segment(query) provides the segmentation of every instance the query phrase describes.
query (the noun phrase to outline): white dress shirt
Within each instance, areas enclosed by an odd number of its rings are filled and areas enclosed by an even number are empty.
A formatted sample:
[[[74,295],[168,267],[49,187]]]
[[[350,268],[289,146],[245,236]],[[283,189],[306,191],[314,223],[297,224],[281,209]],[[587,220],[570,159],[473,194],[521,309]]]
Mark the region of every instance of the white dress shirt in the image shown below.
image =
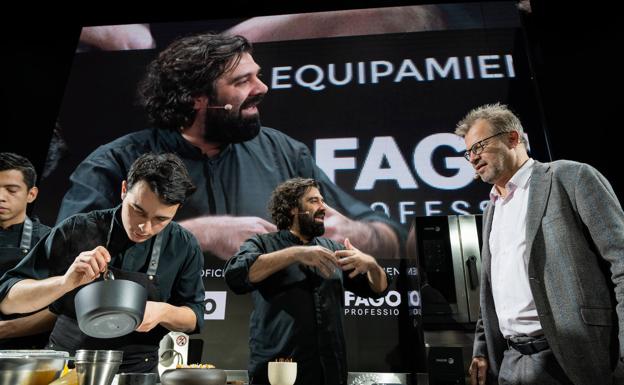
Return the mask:
[[[489,194],[494,206],[494,211],[489,242],[491,254],[491,270],[492,292],[501,333],[506,338],[517,336],[535,336],[543,334],[532,294],[530,289],[528,273],[529,251],[526,247],[526,222],[529,191],[529,186],[534,160],[530,158],[512,177],[506,185],[507,195],[502,198],[494,186]]]

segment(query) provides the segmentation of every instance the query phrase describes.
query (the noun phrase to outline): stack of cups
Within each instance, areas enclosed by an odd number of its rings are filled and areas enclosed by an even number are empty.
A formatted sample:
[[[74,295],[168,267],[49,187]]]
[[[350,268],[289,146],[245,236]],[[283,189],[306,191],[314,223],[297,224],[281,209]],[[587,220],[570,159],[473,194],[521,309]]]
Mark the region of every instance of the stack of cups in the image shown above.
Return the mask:
[[[103,350],[77,350],[75,358],[75,364],[78,381],[78,385],[111,385],[113,379],[117,372],[122,361],[123,355],[123,351]]]

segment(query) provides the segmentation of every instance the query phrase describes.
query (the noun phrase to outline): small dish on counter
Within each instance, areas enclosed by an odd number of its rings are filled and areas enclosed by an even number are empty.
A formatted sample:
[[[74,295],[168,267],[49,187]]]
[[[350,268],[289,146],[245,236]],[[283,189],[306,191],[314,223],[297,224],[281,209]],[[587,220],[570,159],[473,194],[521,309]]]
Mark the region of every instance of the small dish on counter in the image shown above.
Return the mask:
[[[170,369],[162,373],[161,378],[161,385],[226,385],[227,378],[225,370],[213,368],[178,368],[176,369]]]

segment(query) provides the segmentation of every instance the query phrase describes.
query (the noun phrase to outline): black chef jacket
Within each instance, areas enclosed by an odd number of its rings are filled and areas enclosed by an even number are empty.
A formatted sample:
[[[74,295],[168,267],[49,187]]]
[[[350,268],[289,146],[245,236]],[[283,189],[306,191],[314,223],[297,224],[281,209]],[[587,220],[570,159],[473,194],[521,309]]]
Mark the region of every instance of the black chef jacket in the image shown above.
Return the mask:
[[[370,288],[366,275],[359,275],[353,279],[348,277],[348,273],[337,268],[329,279],[323,278],[317,270],[297,263],[273,274],[261,282],[252,284],[248,277],[250,267],[260,255],[303,244],[300,239],[285,229],[275,233],[256,235],[243,244],[239,252],[226,263],[225,278],[229,287],[238,294],[251,292],[254,307],[250,319],[250,349],[249,374],[253,384],[268,384],[267,373],[268,362],[281,358],[292,358],[297,364],[297,384],[324,385],[346,384],[347,376],[345,341],[343,332],[344,290],[349,290],[361,297],[381,298],[385,293],[376,293]],[[342,245],[326,238],[315,238],[305,246],[319,245],[333,251],[345,249]]]
[[[70,177],[71,185],[63,200],[58,217],[59,221],[76,213],[111,207],[119,203],[118,187],[125,178],[133,161],[146,152],[174,152],[183,160],[197,189],[179,210],[176,216],[176,221],[208,215],[256,216],[270,221],[266,207],[272,192],[278,184],[293,177],[314,178],[319,184],[327,204],[352,219],[385,222],[401,234],[404,230],[385,215],[372,210],[366,205],[350,196],[331,181],[316,165],[314,159],[305,145],[274,129],[263,127],[258,136],[246,142],[226,145],[217,156],[209,158],[183,138],[179,132],[161,129],[150,129],[128,134],[100,147],[83,160]]]
[[[0,281],[0,299],[4,298],[12,286],[20,280],[29,278],[40,279],[64,274],[80,252],[91,250],[100,245],[106,246],[112,220],[114,220],[108,250],[111,256],[111,265],[129,272],[146,272],[150,258],[152,245],[156,237],[141,243],[135,243],[129,240],[121,222],[121,205],[113,209],[93,211],[89,213],[72,216],[56,226],[35,247],[14,269],[8,271]],[[175,222],[171,222],[162,230],[163,238],[161,255],[156,275],[162,300],[176,306],[187,306],[195,312],[197,320],[194,334],[203,326],[203,303],[205,294],[201,274],[203,263],[203,256],[194,236]],[[56,313],[76,320],[74,297],[80,286],[53,303],[49,308]],[[123,344],[123,340],[129,341],[136,335],[139,340],[141,333],[133,332],[127,336],[108,340],[112,344]],[[82,349],[91,349],[89,345]],[[155,352],[159,346],[153,346]],[[119,348],[111,345],[110,349]]]
[[[0,228],[0,277],[7,271],[16,266],[38,242],[42,238],[50,231],[50,227],[43,224],[35,217],[31,218],[32,226],[28,247],[22,247],[22,242],[23,238],[28,236],[24,234],[24,222],[10,226],[6,229]],[[49,333],[48,331],[28,336],[11,338],[0,340],[0,349],[42,349],[47,344]],[[22,315],[4,315],[0,314],[0,320],[4,319],[6,320],[20,318]]]

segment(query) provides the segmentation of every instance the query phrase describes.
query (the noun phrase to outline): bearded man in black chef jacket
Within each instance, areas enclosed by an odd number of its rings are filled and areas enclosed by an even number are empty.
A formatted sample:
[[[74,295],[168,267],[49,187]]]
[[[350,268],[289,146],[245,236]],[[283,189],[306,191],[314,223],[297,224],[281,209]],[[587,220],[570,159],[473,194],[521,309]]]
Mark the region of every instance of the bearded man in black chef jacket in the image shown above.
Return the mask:
[[[238,294],[251,293],[254,305],[250,323],[250,346],[249,375],[251,384],[268,384],[267,373],[268,362],[283,358],[290,358],[297,363],[297,385],[347,384],[346,350],[343,328],[343,298],[345,288],[361,297],[379,298],[388,291],[388,280],[385,272],[372,256],[358,250],[346,238],[343,244],[323,237],[326,206],[318,184],[314,179],[294,178],[281,183],[272,193],[269,210],[279,231],[255,236],[244,242],[237,254],[227,261],[224,276],[229,287]]]
[[[59,221],[76,213],[114,206],[118,200],[114,190],[138,155],[147,152],[174,152],[184,161],[198,190],[178,212],[176,220],[195,235],[204,251],[223,260],[231,257],[243,241],[255,234],[272,232],[277,229],[267,218],[264,204],[277,184],[293,177],[315,178],[322,187],[327,200],[326,215],[327,237],[341,242],[348,237],[366,252],[385,258],[400,257],[400,241],[404,236],[401,225],[352,197],[336,185],[317,165],[307,146],[275,129],[262,126],[260,120],[260,104],[269,88],[261,79],[261,68],[252,55],[252,45],[245,37],[206,33],[178,39],[163,50],[150,64],[139,88],[140,102],[156,128],[133,132],[99,147],[80,163],[70,177],[71,185],[64,198],[58,213]]]

